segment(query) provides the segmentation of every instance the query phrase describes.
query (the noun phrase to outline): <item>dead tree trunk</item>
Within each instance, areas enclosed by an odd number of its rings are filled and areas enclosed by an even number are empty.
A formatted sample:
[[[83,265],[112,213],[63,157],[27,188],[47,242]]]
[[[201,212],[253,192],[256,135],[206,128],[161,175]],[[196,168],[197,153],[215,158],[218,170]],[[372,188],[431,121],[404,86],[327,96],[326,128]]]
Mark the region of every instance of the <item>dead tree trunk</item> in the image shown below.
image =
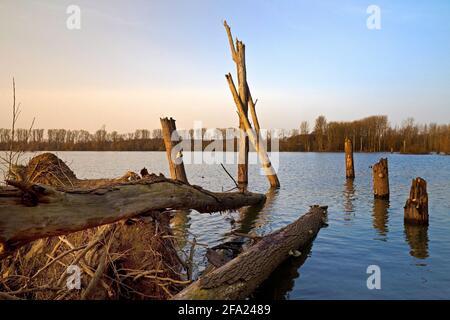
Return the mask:
[[[428,225],[429,218],[428,211],[428,203],[427,184],[425,180],[419,177],[412,180],[412,184],[409,197],[404,207],[404,217],[405,223],[411,223],[415,224]]]
[[[56,188],[36,184],[28,185],[18,182],[8,182],[21,189],[9,188],[0,189],[0,258],[21,246],[36,239],[66,234],[110,223],[140,215],[153,211],[159,211],[169,209],[194,209],[200,212],[212,212],[238,208],[244,206],[258,204],[265,199],[265,195],[246,192],[213,193],[196,186],[189,185],[161,177],[155,177],[124,183],[115,183],[92,189],[70,189]]]
[[[242,41],[236,40],[236,47],[234,44],[230,29],[225,20],[224,22],[224,26],[226,30],[229,41],[233,61],[236,63],[239,92],[239,97],[242,102],[244,115],[248,116],[248,110],[249,96],[246,73],[245,54],[245,46]],[[242,119],[239,117],[239,123],[240,135],[238,155],[238,184],[240,189],[245,189],[248,184],[248,163],[249,139],[246,133],[244,124]]]
[[[174,297],[174,299],[185,300],[208,300],[212,299],[223,300],[231,300],[244,299],[250,295],[276,268],[279,265],[291,255],[296,255],[304,253],[302,251],[315,237],[322,226],[324,225],[326,217],[326,207],[313,206],[309,212],[291,224],[273,233],[256,240],[256,243],[232,260],[220,267],[202,277]]]
[[[176,128],[175,120],[172,118],[161,118],[162,133],[166,150],[167,157],[168,159],[170,172],[172,179],[188,183],[183,161],[182,158],[182,151],[180,151],[174,155],[173,152],[173,141],[179,141],[180,139],[177,133]]]
[[[390,194],[389,185],[388,162],[387,158],[383,158],[373,166],[373,189],[375,198],[384,199],[389,199]]]
[[[349,179],[354,179],[355,177],[354,165],[353,152],[353,145],[351,139],[347,138],[345,140],[345,148],[346,168],[346,178]]]
[[[251,126],[247,116],[244,113],[242,103],[240,99],[233,81],[231,74],[227,74],[226,77],[227,80],[236,105],[238,110],[238,114],[243,121],[247,134],[251,142],[254,146],[257,153],[262,164],[262,166],[266,176],[267,177],[272,188],[279,188],[280,184],[276,173],[272,165],[268,156],[264,145],[261,140],[257,138],[256,133]]]

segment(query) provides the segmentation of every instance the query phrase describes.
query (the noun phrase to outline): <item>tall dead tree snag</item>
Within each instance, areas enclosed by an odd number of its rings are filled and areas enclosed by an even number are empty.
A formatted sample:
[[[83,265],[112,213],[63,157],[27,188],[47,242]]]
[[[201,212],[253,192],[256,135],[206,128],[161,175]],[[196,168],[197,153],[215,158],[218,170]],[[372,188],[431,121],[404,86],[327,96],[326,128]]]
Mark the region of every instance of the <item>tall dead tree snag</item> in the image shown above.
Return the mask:
[[[375,198],[384,199],[389,199],[390,192],[389,187],[388,161],[387,158],[383,158],[373,166],[373,189]]]
[[[258,118],[256,112],[256,101],[253,101],[247,81],[246,65],[245,60],[245,45],[240,41],[236,39],[236,46],[234,43],[230,28],[225,20],[224,25],[226,30],[233,60],[236,64],[238,81],[238,91],[232,80],[231,74],[226,75],[235,103],[238,109],[240,133],[239,153],[238,174],[238,184],[241,189],[245,189],[248,184],[248,161],[249,141],[253,144],[258,155],[262,163],[263,168],[272,188],[280,188],[279,180],[267,154],[266,150],[260,139],[260,127]],[[253,129],[248,117],[248,109],[250,111],[254,127]]]
[[[252,128],[247,116],[244,115],[241,101],[236,90],[231,74],[227,74],[226,77],[228,82],[234,99],[238,110],[239,115],[243,121],[246,131],[251,143],[253,144],[260,160],[265,174],[268,179],[270,184],[272,188],[279,188],[280,184],[275,170],[272,165],[268,156],[264,145],[260,138],[258,140],[256,133],[253,128]]]
[[[175,120],[172,118],[161,118],[162,133],[167,155],[171,177],[173,179],[187,183],[188,183],[183,161],[182,160],[182,151],[178,152],[178,154],[173,157],[172,153],[174,145],[173,144],[174,141],[179,141],[180,139],[177,133],[176,128]]]
[[[412,180],[412,184],[409,197],[404,207],[404,219],[406,223],[411,223],[424,225],[428,225],[429,216],[428,213],[428,203],[427,184],[425,180],[419,177]]]
[[[354,179],[355,177],[354,165],[353,150],[353,144],[351,139],[347,138],[345,140],[345,149],[346,169],[346,178],[349,179]]]
[[[231,50],[232,58],[236,65],[239,91],[239,98],[241,99],[243,107],[243,113],[248,117],[248,105],[249,95],[246,77],[245,50],[245,46],[242,41],[236,40],[236,47],[234,44],[230,28],[224,20],[224,26],[226,30]],[[249,141],[248,137],[245,131],[245,127],[242,119],[240,118],[239,124],[240,134],[238,157],[238,184],[240,189],[245,189],[248,184],[248,163]]]

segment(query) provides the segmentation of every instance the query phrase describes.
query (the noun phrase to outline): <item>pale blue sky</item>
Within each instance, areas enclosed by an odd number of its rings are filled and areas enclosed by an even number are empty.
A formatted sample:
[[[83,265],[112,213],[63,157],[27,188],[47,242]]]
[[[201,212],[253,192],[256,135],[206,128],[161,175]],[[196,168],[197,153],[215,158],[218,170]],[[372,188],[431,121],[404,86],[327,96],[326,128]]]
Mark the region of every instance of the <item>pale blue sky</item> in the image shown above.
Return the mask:
[[[94,130],[105,124],[108,130],[133,131],[138,128],[158,128],[160,116],[173,116],[181,127],[192,127],[195,120],[200,120],[208,127],[229,127],[237,124],[237,115],[223,74],[235,71],[222,22],[225,18],[231,27],[233,34],[246,43],[248,79],[254,98],[258,98],[258,109],[262,126],[268,128],[296,128],[302,120],[312,121],[322,113],[330,120],[351,120],[374,114],[387,114],[394,124],[411,116],[422,122],[450,123],[450,1],[413,1],[409,0],[371,1],[218,1],[160,1],[0,0],[0,127],[8,126],[11,101],[11,77],[16,76],[18,100],[22,102],[23,112],[21,122],[25,127],[34,115],[37,127],[80,128]],[[81,30],[67,30],[65,10],[70,3],[81,7]],[[367,6],[375,4],[381,8],[381,30],[367,30]]]

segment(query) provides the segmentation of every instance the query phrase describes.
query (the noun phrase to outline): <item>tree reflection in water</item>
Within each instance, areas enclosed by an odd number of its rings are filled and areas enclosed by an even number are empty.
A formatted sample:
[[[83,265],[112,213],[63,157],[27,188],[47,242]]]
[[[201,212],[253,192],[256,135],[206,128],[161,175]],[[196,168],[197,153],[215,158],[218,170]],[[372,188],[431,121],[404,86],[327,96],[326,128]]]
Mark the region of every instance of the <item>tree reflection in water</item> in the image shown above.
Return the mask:
[[[386,240],[386,237],[389,230],[388,229],[389,216],[388,214],[390,205],[390,201],[389,200],[381,199],[374,199],[373,207],[373,211],[372,215],[373,219],[373,227],[377,230],[379,235],[383,236],[385,238],[382,240]]]
[[[345,220],[350,221],[353,216],[355,211],[354,207],[355,193],[355,187],[353,179],[347,179],[344,185],[344,189],[343,193],[344,197],[344,212],[346,213],[345,218]]]
[[[259,287],[252,295],[249,299],[262,300],[284,300],[289,299],[289,292],[291,292],[294,287],[296,279],[300,277],[299,269],[306,261],[311,251],[313,242],[310,243],[310,244],[301,250],[302,254],[300,257],[290,257],[279,266],[275,270],[267,280],[262,283]]]
[[[416,258],[421,259],[425,259],[429,257],[428,250],[428,244],[429,240],[428,235],[428,226],[422,225],[417,225],[404,223],[404,227],[405,239],[408,244],[409,244],[410,248],[410,255]]]

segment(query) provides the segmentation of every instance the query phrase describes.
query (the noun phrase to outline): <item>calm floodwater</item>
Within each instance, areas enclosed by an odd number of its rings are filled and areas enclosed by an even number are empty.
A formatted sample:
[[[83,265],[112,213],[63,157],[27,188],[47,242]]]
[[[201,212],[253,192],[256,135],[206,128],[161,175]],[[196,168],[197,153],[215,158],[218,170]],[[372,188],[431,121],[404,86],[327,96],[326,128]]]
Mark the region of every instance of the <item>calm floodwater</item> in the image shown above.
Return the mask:
[[[291,258],[278,269],[256,294],[254,298],[285,299],[450,299],[450,212],[450,157],[433,155],[423,156],[388,154],[355,154],[356,178],[353,183],[345,182],[344,155],[337,153],[280,153],[279,177],[282,185],[281,189],[267,194],[268,198],[264,207],[243,209],[227,214],[200,214],[193,211],[186,216],[180,213],[175,219],[174,227],[181,230],[187,230],[196,235],[198,241],[213,246],[232,239],[230,231],[269,233],[295,220],[313,204],[328,205],[328,227],[321,230],[313,244],[306,260],[302,258]],[[165,153],[161,152],[58,152],[58,156],[65,160],[80,178],[120,177],[127,170],[139,171],[144,166],[151,172],[169,174]],[[408,227],[403,224],[403,206],[409,193],[411,179],[419,175],[428,181],[430,227]],[[232,188],[233,184],[220,165],[186,165],[188,180],[211,190],[221,191]],[[380,157],[389,157],[391,196],[390,202],[374,200],[372,195],[370,166],[378,161]],[[259,166],[250,165],[250,190],[265,193],[269,189],[265,177],[259,175]],[[381,269],[381,290],[368,290],[366,285],[367,277],[366,270],[369,265],[378,265]],[[204,249],[199,248],[195,254],[200,273],[205,266]],[[227,164],[227,169],[234,174],[237,167]]]

